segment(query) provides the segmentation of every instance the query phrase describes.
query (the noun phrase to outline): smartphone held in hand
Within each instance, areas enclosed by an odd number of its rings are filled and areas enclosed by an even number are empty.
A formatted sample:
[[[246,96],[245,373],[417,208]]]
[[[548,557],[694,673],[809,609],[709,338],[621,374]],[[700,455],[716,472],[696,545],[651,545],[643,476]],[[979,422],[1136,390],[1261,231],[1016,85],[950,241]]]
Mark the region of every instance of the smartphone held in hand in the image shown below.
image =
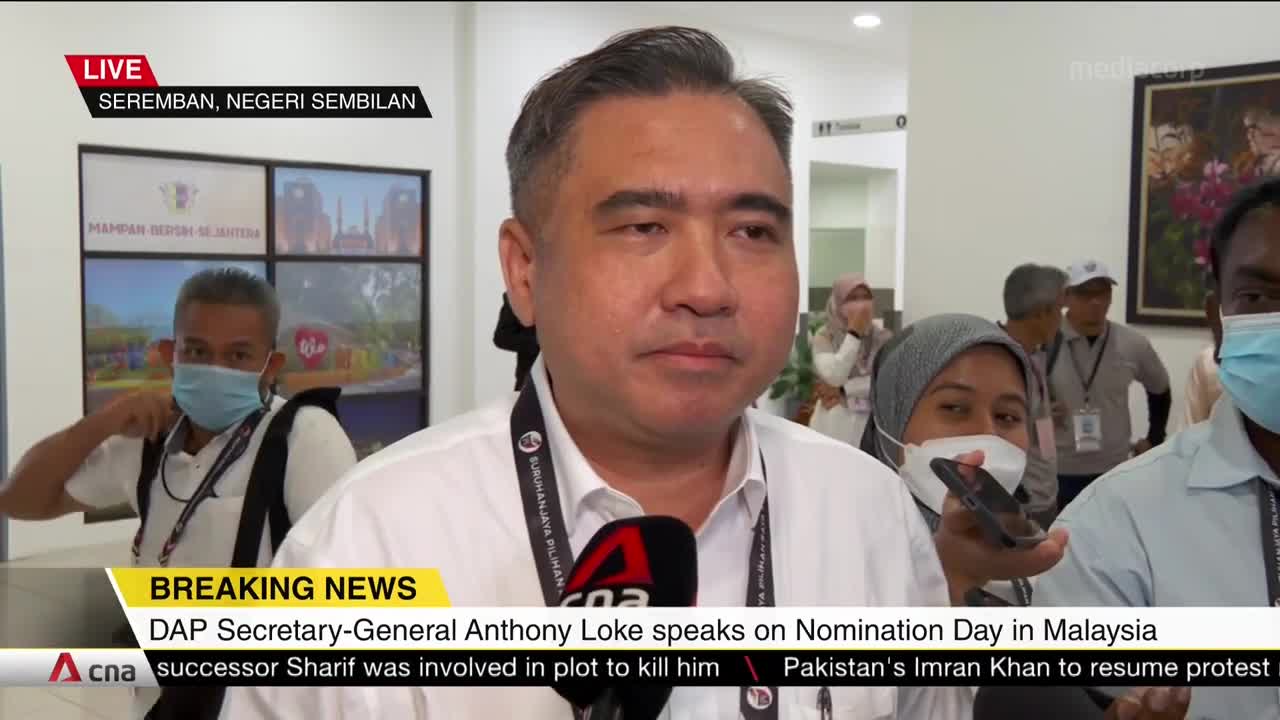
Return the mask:
[[[980,467],[962,464],[954,460],[943,458],[934,458],[930,463],[931,469],[946,485],[951,493],[963,503],[965,507],[973,513],[987,538],[992,544],[1011,549],[1026,549],[1034,547],[1046,539],[1047,533],[1027,515],[1022,504],[1002,487],[991,474]]]

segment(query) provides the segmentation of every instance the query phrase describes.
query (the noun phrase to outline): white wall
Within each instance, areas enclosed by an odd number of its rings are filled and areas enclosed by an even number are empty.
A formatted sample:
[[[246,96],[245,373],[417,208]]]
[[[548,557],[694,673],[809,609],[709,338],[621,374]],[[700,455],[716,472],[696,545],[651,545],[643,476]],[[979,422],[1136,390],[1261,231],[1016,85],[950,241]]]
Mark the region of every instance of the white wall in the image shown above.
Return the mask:
[[[907,88],[903,71],[870,64],[845,50],[784,39],[682,16],[677,3],[574,4],[562,3],[480,3],[476,8],[474,35],[478,42],[468,55],[475,68],[476,99],[476,173],[472,186],[475,194],[474,225],[470,238],[475,240],[474,307],[477,331],[474,337],[475,399],[481,403],[511,390],[514,357],[492,347],[490,334],[500,307],[503,284],[497,258],[497,228],[510,209],[506,171],[502,156],[510,128],[517,115],[521,100],[537,79],[572,57],[595,48],[611,34],[632,28],[669,23],[691,24],[716,33],[733,50],[747,73],[767,73],[791,90],[796,107],[796,137],[792,151],[794,221],[802,287],[807,287],[810,161],[828,159],[814,156],[815,143],[811,136],[811,123],[819,117],[844,117],[902,112]]]
[[[906,233],[906,204],[905,199],[907,172],[907,147],[908,131],[888,132],[816,138],[812,140],[814,160],[884,169],[893,173],[893,218],[878,220],[882,233],[868,236],[868,273],[878,287],[895,287],[895,308],[901,310],[906,279],[904,270]],[[859,114],[855,117],[906,112],[906,100],[891,94],[888,101],[880,99],[877,111]],[[892,226],[893,252],[878,252],[876,248],[883,248],[883,229],[887,226]],[[881,207],[885,207],[885,197],[880,195]],[[881,193],[886,190],[883,185],[877,185]],[[838,115],[823,115],[834,120]],[[885,176],[881,176],[880,183],[886,182]],[[907,86],[904,76],[901,85]]]
[[[899,227],[898,218],[901,205],[899,201],[899,174],[895,171],[877,172],[867,180],[867,222],[865,276],[872,287],[896,287]]]
[[[1005,4],[916,4],[912,15],[910,105],[906,307],[908,321],[946,310],[968,310],[995,318],[1001,313],[1000,287],[1009,268],[1025,260],[1064,265],[1076,256],[1093,255],[1123,274],[1127,258],[1133,84],[1130,77],[1080,77],[1079,63],[1098,63],[1119,68],[1215,66],[1275,60],[1279,49],[1274,28],[1280,27],[1280,6],[1275,4],[1207,3],[1169,4]],[[1196,352],[1210,340],[1207,330],[1142,327],[1168,366],[1174,383],[1174,417],[1181,412],[1183,386]],[[1118,288],[1110,318],[1124,321],[1125,286]],[[1135,403],[1136,432],[1145,432],[1145,402]]]
[[[40,438],[76,420],[82,415],[77,160],[77,143],[430,169],[431,192],[431,416],[439,420],[471,406],[469,375],[470,320],[457,314],[471,295],[470,258],[458,224],[458,74],[455,70],[455,4],[101,4],[6,4],[0,8],[0,61],[10,102],[0,103],[0,160],[5,172],[5,304],[7,324],[10,457],[15,457]],[[420,86],[435,116],[429,120],[91,120],[63,57],[63,53],[146,53],[159,82],[166,84],[400,84]],[[11,556],[130,537],[136,522],[84,526],[79,515],[47,523],[10,523]]]
[[[868,214],[868,186],[865,180],[821,178],[811,177],[810,196],[810,228],[866,228]]]

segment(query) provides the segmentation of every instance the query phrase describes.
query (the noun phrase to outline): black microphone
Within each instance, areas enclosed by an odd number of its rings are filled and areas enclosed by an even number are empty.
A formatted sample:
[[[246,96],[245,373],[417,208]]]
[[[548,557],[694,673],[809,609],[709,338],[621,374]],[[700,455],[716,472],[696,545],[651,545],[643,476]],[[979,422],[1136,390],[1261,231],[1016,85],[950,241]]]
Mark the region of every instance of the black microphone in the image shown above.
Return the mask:
[[[571,570],[561,598],[560,607],[692,607],[697,589],[697,558],[696,541],[692,530],[679,519],[663,516],[644,516],[609,522],[593,536]],[[656,720],[670,697],[673,687],[636,683],[613,685],[608,679],[573,678],[553,684],[553,689],[577,708],[591,708],[590,720]]]
[[[1082,687],[1025,687],[985,686],[979,689],[975,699],[973,715],[973,720],[1024,720],[1029,717],[1038,720],[1101,720],[1105,714],[1105,708],[1110,705],[1110,698],[1097,691]]]

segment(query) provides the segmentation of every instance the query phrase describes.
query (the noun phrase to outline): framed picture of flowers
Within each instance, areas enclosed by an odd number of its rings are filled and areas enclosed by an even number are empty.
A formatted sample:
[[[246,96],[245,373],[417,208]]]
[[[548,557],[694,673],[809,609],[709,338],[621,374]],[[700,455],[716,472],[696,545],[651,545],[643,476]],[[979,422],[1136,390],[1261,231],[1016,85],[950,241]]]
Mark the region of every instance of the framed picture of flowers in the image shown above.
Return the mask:
[[[1203,307],[1210,232],[1236,191],[1266,176],[1280,175],[1280,62],[1193,70],[1135,77],[1132,153],[1127,318],[1130,323],[1191,326],[1204,325]]]

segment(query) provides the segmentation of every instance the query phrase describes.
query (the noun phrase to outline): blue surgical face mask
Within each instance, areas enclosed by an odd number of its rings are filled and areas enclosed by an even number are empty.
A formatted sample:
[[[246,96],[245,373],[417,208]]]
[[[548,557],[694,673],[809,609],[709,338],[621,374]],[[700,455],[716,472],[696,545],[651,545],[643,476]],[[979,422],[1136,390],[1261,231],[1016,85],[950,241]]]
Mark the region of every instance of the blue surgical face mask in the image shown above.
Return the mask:
[[[174,367],[173,396],[179,408],[200,428],[211,431],[220,432],[238,423],[264,404],[260,388],[261,373],[242,371],[215,365],[176,363]]]
[[[1223,387],[1243,414],[1270,432],[1280,434],[1280,312],[1262,314],[1222,316],[1223,337],[1219,357],[1219,378]]]

